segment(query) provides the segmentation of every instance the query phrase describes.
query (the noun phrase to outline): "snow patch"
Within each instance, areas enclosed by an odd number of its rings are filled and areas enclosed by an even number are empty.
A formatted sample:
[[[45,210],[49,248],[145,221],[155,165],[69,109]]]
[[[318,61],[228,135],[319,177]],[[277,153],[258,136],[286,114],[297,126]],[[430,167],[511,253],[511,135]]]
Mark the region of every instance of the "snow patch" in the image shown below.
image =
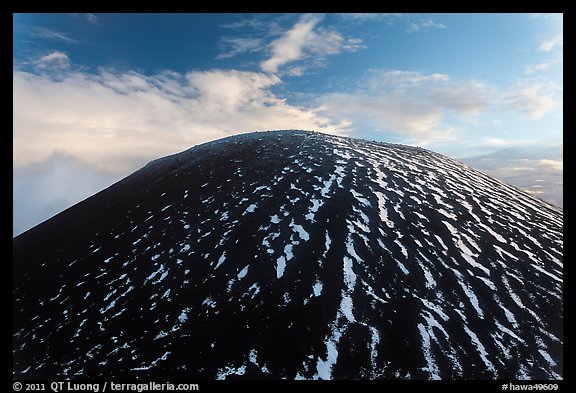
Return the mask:
[[[167,351],[159,358],[155,360],[151,363],[148,365],[142,365],[141,367],[133,368],[131,369],[134,371],[142,371],[147,370],[155,366],[160,361],[165,361],[171,353],[170,351]]]
[[[216,267],[215,265],[215,270],[218,269],[219,266],[223,264],[226,259],[226,252],[224,251],[220,257],[218,261]]]
[[[280,217],[279,219],[278,215],[274,214],[275,215],[271,216],[271,221],[273,224],[277,224],[280,223]]]
[[[243,214],[244,215],[249,214],[247,213],[252,213],[256,210],[257,206],[256,204],[250,204],[252,205],[248,206]]]
[[[323,284],[321,282],[317,281],[316,282],[313,286],[313,292],[315,297],[321,296],[320,295],[321,293],[323,288]]]
[[[277,259],[276,269],[277,273],[277,277],[278,279],[282,277],[283,276],[286,265],[286,260],[284,256],[282,256]]]
[[[237,368],[231,367],[228,366],[223,369],[218,370],[216,374],[216,380],[225,380],[228,376],[233,375],[244,375],[246,371],[246,367],[247,366],[243,365]]]
[[[336,344],[333,340],[328,340],[325,342],[327,350],[327,359],[323,360],[319,357],[316,364],[317,375],[320,379],[327,380],[331,380],[332,368],[336,363],[338,356],[338,352]]]
[[[297,232],[300,238],[305,241],[308,241],[310,237],[308,233],[301,225],[297,224],[295,224],[293,218],[289,226],[293,229],[294,232]]]
[[[237,277],[238,281],[239,280],[244,278],[247,274],[249,267],[247,264],[238,274]]]
[[[180,323],[184,323],[188,320],[187,309],[184,310],[183,309],[180,315],[179,314],[178,320]]]

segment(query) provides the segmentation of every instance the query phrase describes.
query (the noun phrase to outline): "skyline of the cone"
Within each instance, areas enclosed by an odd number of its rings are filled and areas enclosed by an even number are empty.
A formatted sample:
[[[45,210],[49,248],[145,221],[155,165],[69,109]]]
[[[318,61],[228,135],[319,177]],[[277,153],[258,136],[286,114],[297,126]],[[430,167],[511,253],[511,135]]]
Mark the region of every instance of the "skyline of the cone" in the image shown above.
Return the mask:
[[[13,374],[16,379],[164,378],[171,379],[504,379],[555,380],[563,378],[563,211],[447,157],[424,149],[302,131],[277,131],[237,135],[202,145],[152,162],[120,182],[13,240]]]
[[[563,139],[563,14],[15,14],[13,46],[13,167],[14,235],[24,230],[133,172],[153,159],[182,151],[196,144],[243,132],[277,129],[306,129],[378,141],[422,146],[460,160],[562,207]]]

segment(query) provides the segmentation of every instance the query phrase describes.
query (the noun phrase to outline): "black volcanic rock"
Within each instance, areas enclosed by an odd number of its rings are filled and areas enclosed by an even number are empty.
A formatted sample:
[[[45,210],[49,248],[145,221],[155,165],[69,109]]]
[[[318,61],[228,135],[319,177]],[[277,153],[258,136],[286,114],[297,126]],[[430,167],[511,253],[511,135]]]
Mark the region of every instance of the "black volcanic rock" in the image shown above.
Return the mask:
[[[15,379],[113,377],[327,379],[393,378],[422,379],[555,379],[563,377],[563,291],[562,211],[451,159],[419,148],[370,142],[299,131],[250,133],[208,143],[150,163],[130,176],[14,239],[13,244],[13,371]]]

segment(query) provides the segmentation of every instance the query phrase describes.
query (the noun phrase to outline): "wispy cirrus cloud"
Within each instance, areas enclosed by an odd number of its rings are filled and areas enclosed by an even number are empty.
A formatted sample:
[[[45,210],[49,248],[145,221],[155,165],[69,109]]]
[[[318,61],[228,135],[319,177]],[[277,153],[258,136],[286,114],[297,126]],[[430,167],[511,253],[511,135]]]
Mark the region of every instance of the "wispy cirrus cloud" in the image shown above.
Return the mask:
[[[486,154],[458,159],[463,162],[524,190],[559,207],[563,207],[563,167],[562,144],[552,145],[515,145],[508,142],[506,146]]]
[[[388,24],[388,25],[401,24],[405,25],[405,31],[409,33],[423,32],[435,29],[446,29],[447,25],[436,20],[436,16],[432,14],[406,13],[344,13],[339,15],[343,20],[359,23],[378,22]]]
[[[259,64],[263,71],[274,74],[278,72],[280,68],[285,66],[290,63],[306,59],[310,59],[316,65],[321,65],[327,56],[334,55],[344,52],[354,52],[362,47],[362,41],[354,38],[346,38],[334,29],[325,28],[318,26],[323,19],[323,15],[313,14],[307,14],[300,17],[299,21],[277,39],[271,42],[269,46],[270,57]]]
[[[304,48],[314,39],[315,35],[313,31],[317,24],[321,21],[322,17],[318,15],[307,15],[302,17],[298,23],[297,23],[281,37],[270,44],[271,57],[265,61],[261,63],[261,67],[264,71],[272,73],[277,72],[279,67],[290,62],[301,59],[304,55]]]
[[[453,135],[453,127],[443,122],[447,111],[462,115],[476,114],[481,111],[488,105],[487,88],[482,83],[473,81],[453,82],[447,74],[424,74],[416,71],[394,70],[374,70],[354,93],[331,93],[319,98],[327,114],[335,118],[343,117],[355,124],[360,124],[371,128],[405,135],[419,140],[450,139]]]
[[[331,118],[349,121],[356,128],[396,134],[408,138],[412,143],[423,144],[434,141],[449,140],[455,137],[458,129],[467,128],[466,124],[494,111],[517,113],[538,120],[557,109],[561,91],[556,84],[545,78],[534,78],[530,80],[523,80],[507,88],[498,88],[478,80],[454,80],[447,74],[425,74],[417,71],[397,70],[373,70],[364,79],[359,82],[356,90],[351,92],[332,92],[317,98],[324,114]]]
[[[244,31],[248,30],[252,30],[263,31],[267,33],[274,32],[278,27],[279,29],[278,23],[274,20],[266,20],[263,16],[259,15],[255,15],[250,17],[245,18],[232,22],[219,25],[222,28],[226,29]]]
[[[528,76],[529,75],[541,72],[548,71],[554,64],[551,62],[547,61],[536,64],[530,64],[525,67],[525,72]]]
[[[408,24],[407,29],[408,32],[419,32],[426,31],[434,29],[445,29],[448,27],[444,24],[439,22],[433,21],[430,17],[422,20],[417,21],[413,21]]]
[[[96,15],[92,13],[87,13],[85,14],[84,14],[87,21],[92,24],[96,25],[100,25],[100,18]]]
[[[60,70],[69,68],[70,64],[70,60],[68,56],[64,52],[60,51],[53,51],[31,62],[34,66],[40,69],[45,69]]]
[[[550,19],[548,18],[557,19],[562,19],[563,15],[564,14],[554,13],[530,13],[529,16],[529,18],[534,19],[543,18]]]
[[[336,27],[323,25],[325,18],[323,14],[305,14],[298,17],[297,22],[293,22],[294,17],[285,15],[271,20],[256,16],[219,26],[226,29],[242,31],[242,36],[225,36],[221,38],[219,44],[221,51],[215,59],[220,60],[226,59],[247,53],[264,53],[266,58],[259,63],[260,69],[269,74],[300,76],[309,68],[325,66],[327,57],[346,52],[354,52],[364,47],[361,39],[345,37],[338,31]],[[287,28],[286,23],[291,23]],[[246,34],[251,31],[252,35]]]
[[[532,119],[540,119],[555,109],[558,105],[558,101],[557,97],[559,88],[554,82],[543,80],[538,81],[517,83],[519,84],[510,88],[504,93],[503,104],[505,108],[529,115]]]
[[[563,172],[563,160],[559,159],[542,159],[538,161],[538,165],[549,168],[557,172]]]
[[[392,20],[401,18],[405,18],[408,14],[402,13],[343,13],[338,15],[345,20],[360,22],[377,21],[386,20]]]
[[[57,31],[42,27],[36,27],[31,30],[30,34],[35,37],[68,43],[75,44],[79,42],[67,34],[62,32]]]
[[[537,47],[538,50],[545,53],[541,57],[539,62],[529,64],[525,66],[525,74],[528,75],[540,74],[563,67],[563,33],[561,32],[556,34],[550,34],[548,38],[540,41],[539,45]],[[555,26],[556,30],[559,27]],[[551,14],[554,16],[557,14]]]
[[[216,59],[219,60],[231,58],[244,53],[251,53],[261,51],[263,48],[263,39],[259,38],[243,37],[223,37],[221,40],[220,45],[224,48],[223,52],[217,55]]]
[[[101,25],[101,21],[99,16],[93,13],[72,13],[74,14],[70,14],[70,15],[88,22],[89,23],[95,25]]]
[[[562,47],[563,45],[563,33],[559,33],[552,37],[542,41],[539,47],[539,51],[549,52],[558,47]]]

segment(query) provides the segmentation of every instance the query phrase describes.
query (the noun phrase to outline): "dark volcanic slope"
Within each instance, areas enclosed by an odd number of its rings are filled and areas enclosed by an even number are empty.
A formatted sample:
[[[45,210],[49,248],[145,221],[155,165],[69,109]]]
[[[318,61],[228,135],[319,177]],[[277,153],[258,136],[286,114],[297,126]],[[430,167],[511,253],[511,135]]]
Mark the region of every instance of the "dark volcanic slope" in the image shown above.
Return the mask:
[[[545,378],[563,377],[562,211],[446,157],[413,147],[374,143],[307,132],[250,133],[217,141],[153,162],[117,184],[14,239],[13,378],[65,377],[262,378]]]

